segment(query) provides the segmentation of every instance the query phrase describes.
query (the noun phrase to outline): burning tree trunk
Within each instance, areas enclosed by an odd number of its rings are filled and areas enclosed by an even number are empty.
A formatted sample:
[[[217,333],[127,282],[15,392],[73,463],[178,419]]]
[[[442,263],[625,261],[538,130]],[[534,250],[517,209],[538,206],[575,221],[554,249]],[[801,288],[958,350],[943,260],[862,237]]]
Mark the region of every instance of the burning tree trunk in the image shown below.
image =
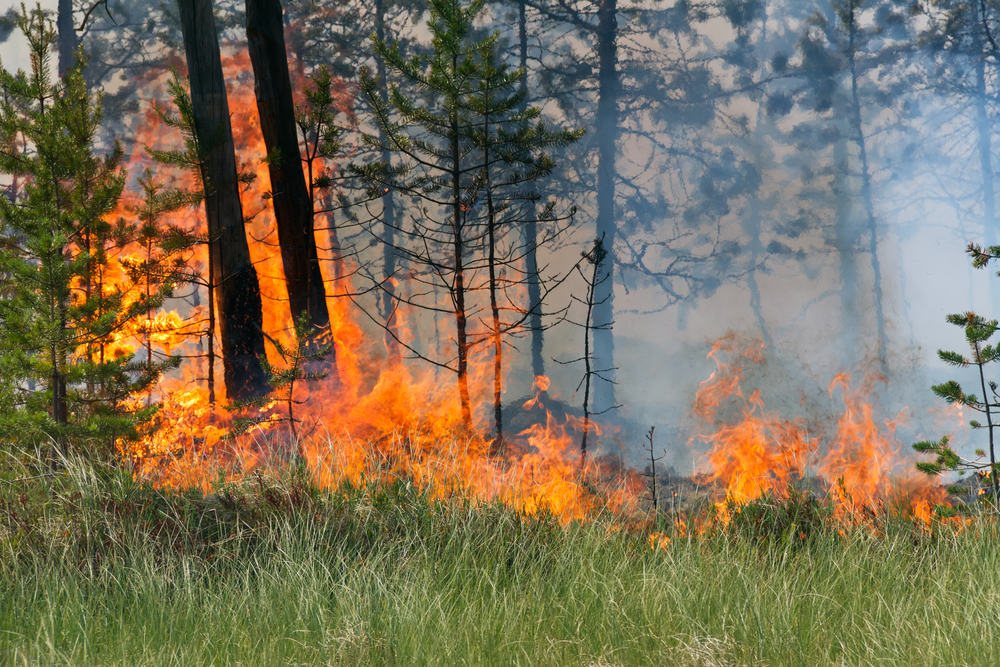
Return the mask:
[[[310,338],[314,343],[330,339],[330,320],[313,227],[314,207],[303,173],[296,126],[295,112],[284,40],[282,10],[279,0],[246,0],[246,30],[255,80],[255,93],[263,137],[265,142],[272,200],[292,319],[297,322],[304,312],[312,332]]]
[[[209,241],[213,249],[210,269],[219,319],[225,382],[229,399],[245,398],[265,392],[269,388],[258,358],[265,353],[262,325],[262,307],[258,279],[251,260],[245,233],[233,139],[219,46],[211,0],[178,0],[191,92],[192,107],[196,132],[200,145],[209,152],[202,166]]]

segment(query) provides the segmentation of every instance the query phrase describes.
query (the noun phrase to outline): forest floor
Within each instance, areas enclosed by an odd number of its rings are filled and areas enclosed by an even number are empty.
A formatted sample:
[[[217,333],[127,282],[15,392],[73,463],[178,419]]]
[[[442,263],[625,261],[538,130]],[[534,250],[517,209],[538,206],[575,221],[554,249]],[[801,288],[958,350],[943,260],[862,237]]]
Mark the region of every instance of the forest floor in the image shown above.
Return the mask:
[[[54,474],[25,479],[25,469],[0,470],[0,665],[578,665],[582,667],[624,665],[996,665],[1000,658],[1000,543],[994,523],[981,519],[961,530],[890,519],[846,528],[810,511],[802,498],[745,514],[749,520],[687,536],[652,526],[649,521],[602,516],[565,525],[553,517],[526,517],[500,505],[454,500],[439,502],[404,482],[331,492],[314,488],[303,471],[293,469],[282,477],[252,476],[210,494],[155,490],[124,472],[78,463]]]

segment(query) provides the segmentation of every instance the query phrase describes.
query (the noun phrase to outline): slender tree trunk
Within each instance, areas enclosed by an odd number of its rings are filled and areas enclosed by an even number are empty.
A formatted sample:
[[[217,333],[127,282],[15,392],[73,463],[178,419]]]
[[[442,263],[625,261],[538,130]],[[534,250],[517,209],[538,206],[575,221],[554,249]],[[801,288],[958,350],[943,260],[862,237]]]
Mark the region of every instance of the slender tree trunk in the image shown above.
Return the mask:
[[[749,214],[745,216],[743,226],[750,239],[748,246],[750,254],[750,266],[748,272],[748,287],[750,294],[750,304],[763,340],[769,347],[773,345],[772,336],[763,313],[761,292],[757,280],[757,267],[761,257],[765,255],[764,248],[761,241],[762,211],[763,206],[760,189],[763,183],[761,176],[764,170],[762,145],[768,135],[765,129],[766,117],[763,100],[758,105],[755,127],[751,138],[754,167],[758,178],[749,207]],[[761,35],[761,43],[767,43],[767,1],[762,3]],[[765,73],[762,66],[758,70],[758,75],[763,77]]]
[[[544,333],[542,329],[541,294],[537,258],[537,210],[534,202],[526,202],[526,212],[527,218],[522,228],[526,250],[525,257],[525,267],[528,297],[531,359],[532,375],[539,376],[546,374],[543,353]],[[528,55],[528,48],[526,6],[525,0],[518,0],[519,64],[524,73],[521,79],[521,90],[526,94],[528,83],[527,65]],[[523,107],[528,107],[526,98]]]
[[[859,306],[859,281],[856,257],[858,250],[859,236],[854,217],[853,202],[854,198],[850,190],[850,179],[848,149],[848,134],[840,115],[835,108],[835,114],[839,135],[833,147],[834,172],[832,189],[834,194],[837,219],[835,245],[839,261],[840,291],[842,332],[841,336],[842,352],[841,363],[846,367],[858,361],[859,331],[861,324]]]
[[[67,365],[66,334],[66,304],[61,302],[56,305],[56,315],[59,328],[54,341],[50,346],[52,370],[51,376],[52,410],[53,421],[61,428],[68,424],[68,412],[67,387],[65,374]],[[59,454],[64,457],[68,455],[68,443],[64,433],[58,432],[56,439],[56,445]],[[59,251],[58,256],[61,262],[64,256],[63,251]],[[58,461],[53,461],[54,465],[58,467]]]
[[[617,68],[617,0],[600,0],[598,7],[598,24],[596,36],[599,65],[599,96],[596,117],[596,133],[598,137],[597,214],[597,237],[604,237],[608,256],[602,268],[595,296],[594,314],[594,371],[613,381],[615,367],[612,325],[614,318],[613,300],[614,296],[614,246],[617,233],[617,223],[615,217],[616,151],[619,131],[618,117],[619,75]],[[601,412],[610,409],[616,404],[614,382],[599,382],[594,389],[595,412]]]
[[[297,322],[304,312],[312,329],[309,338],[311,346],[325,345],[331,338],[329,316],[324,282],[319,262],[313,222],[314,208],[303,172],[283,30],[283,12],[279,0],[246,0],[246,30],[250,56],[255,78],[255,95],[268,159],[267,163],[271,184],[271,201],[274,211],[292,320]]]
[[[601,266],[598,262],[594,267],[587,297],[587,312],[584,330],[584,353],[583,358],[585,365],[583,412],[584,416],[584,423],[580,449],[581,455],[581,471],[586,470],[587,445],[590,423],[590,402],[592,371],[592,364],[590,344],[592,329],[591,323],[592,321],[597,282],[601,271]]]
[[[988,246],[996,245],[998,240],[996,218],[995,189],[992,152],[992,134],[988,111],[988,101],[986,85],[986,57],[981,55],[982,47],[978,29],[974,33],[976,56],[976,89],[975,104],[977,131],[977,140],[982,180],[983,226],[984,243]],[[1000,310],[1000,285],[991,280],[989,284],[990,302],[994,310]]]
[[[497,229],[496,213],[492,196],[492,189],[490,173],[490,155],[488,147],[484,152],[488,222],[488,267],[489,291],[492,321],[492,334],[494,350],[494,417],[496,438],[493,447],[494,453],[502,454],[504,447],[503,436],[502,389],[502,338],[500,317],[497,294],[496,253],[496,233]],[[489,116],[486,114],[484,121],[484,132],[489,136]]]
[[[395,276],[397,269],[397,254],[394,248],[397,222],[397,214],[393,191],[388,191],[382,196],[383,216],[383,266],[384,284],[380,306],[382,317],[386,323],[385,344],[389,358],[395,362],[401,358],[401,351],[395,336],[399,334],[396,329]],[[375,0],[375,36],[381,43],[385,38],[385,0]],[[378,93],[383,102],[388,102],[388,94],[385,62],[376,55],[375,59],[377,76],[379,80]],[[390,152],[386,150],[381,153],[381,160],[389,165],[391,157]],[[381,140],[386,141],[383,134]]]
[[[465,430],[471,430],[471,403],[468,385],[468,364],[467,317],[465,305],[464,262],[464,214],[461,197],[459,125],[457,110],[452,112],[450,127],[451,137],[453,228],[454,279],[451,292],[455,312],[457,335],[457,370],[462,420]],[[456,73],[458,69],[457,55],[452,56],[452,72]]]
[[[208,326],[206,355],[207,359],[207,383],[209,404],[213,406],[216,402],[215,381],[215,355],[216,305],[214,284],[212,281],[210,269],[207,290]],[[210,267],[212,264],[212,249],[216,245],[210,242],[209,247]]]
[[[269,389],[258,358],[265,353],[264,347],[261,296],[256,272],[251,261],[244,226],[231,125],[218,41],[211,0],[177,0],[187,61],[196,134],[202,147],[209,151],[202,168],[206,188],[205,204],[209,238],[215,246],[211,271],[220,323],[225,385],[230,399],[246,398],[264,393]]]
[[[850,67],[851,83],[853,135],[858,148],[861,172],[861,197],[868,225],[870,258],[873,272],[873,285],[877,335],[877,357],[884,372],[887,366],[887,349],[888,345],[883,304],[883,294],[881,264],[878,252],[878,227],[874,207],[874,199],[872,189],[872,182],[862,119],[856,59],[856,40],[857,26],[856,17],[853,10],[850,17],[848,58]]]
[[[59,53],[58,68],[59,77],[63,77],[74,64],[74,55],[78,42],[74,23],[73,0],[58,0],[57,23]]]

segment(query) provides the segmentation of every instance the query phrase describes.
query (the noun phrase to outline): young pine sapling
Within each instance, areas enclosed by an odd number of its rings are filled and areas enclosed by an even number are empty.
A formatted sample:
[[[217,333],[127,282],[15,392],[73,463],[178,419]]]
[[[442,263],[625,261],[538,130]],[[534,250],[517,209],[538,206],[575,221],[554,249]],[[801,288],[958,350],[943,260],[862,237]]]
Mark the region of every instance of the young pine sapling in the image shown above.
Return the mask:
[[[990,483],[992,488],[992,504],[996,510],[1000,490],[998,482],[994,431],[1000,424],[996,423],[1000,401],[997,382],[986,380],[985,366],[1000,359],[1000,346],[987,343],[999,329],[997,320],[986,320],[972,312],[962,314],[952,314],[947,317],[948,322],[963,328],[971,351],[971,358],[956,352],[939,350],[939,359],[952,366],[966,368],[973,366],[977,368],[982,397],[964,391],[959,383],[953,380],[932,387],[933,393],[953,404],[959,404],[985,415],[986,425],[976,420],[969,421],[973,429],[985,429],[988,435],[989,451],[989,462],[984,462],[987,453],[981,449],[976,451],[977,459],[966,459],[950,448],[948,435],[937,441],[924,441],[913,444],[913,448],[918,452],[937,455],[934,460],[916,463],[918,470],[931,475],[938,475],[947,471],[976,473],[981,479]]]
[[[237,401],[228,409],[244,414],[234,420],[232,435],[241,435],[257,425],[286,422],[290,436],[296,444],[299,455],[304,456],[303,445],[297,425],[300,421],[295,414],[295,407],[306,401],[296,399],[295,392],[298,382],[314,382],[326,378],[328,372],[307,370],[311,365],[320,365],[332,351],[330,343],[317,348],[311,337],[314,329],[307,313],[302,313],[295,324],[295,337],[289,346],[272,337],[266,336],[284,363],[284,368],[274,367],[263,354],[259,360],[266,374],[271,391],[265,395]],[[274,403],[284,408],[285,416],[278,416],[267,412],[267,406]]]

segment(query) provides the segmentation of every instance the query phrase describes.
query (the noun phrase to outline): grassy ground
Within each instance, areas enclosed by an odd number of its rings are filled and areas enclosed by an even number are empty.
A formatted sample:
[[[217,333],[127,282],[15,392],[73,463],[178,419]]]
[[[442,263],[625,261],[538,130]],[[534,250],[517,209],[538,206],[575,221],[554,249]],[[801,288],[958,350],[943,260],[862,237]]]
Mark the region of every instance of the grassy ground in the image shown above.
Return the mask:
[[[551,519],[525,519],[502,507],[434,503],[404,483],[328,494],[311,489],[304,476],[251,478],[211,496],[160,493],[131,481],[127,475],[75,465],[69,473],[13,484],[0,481],[0,665],[464,665],[996,665],[1000,651],[1000,543],[981,529],[933,536],[904,521],[841,534],[801,512],[789,521],[763,514],[766,529],[737,525],[726,533],[673,541],[651,550],[648,528],[607,519],[565,527]]]

